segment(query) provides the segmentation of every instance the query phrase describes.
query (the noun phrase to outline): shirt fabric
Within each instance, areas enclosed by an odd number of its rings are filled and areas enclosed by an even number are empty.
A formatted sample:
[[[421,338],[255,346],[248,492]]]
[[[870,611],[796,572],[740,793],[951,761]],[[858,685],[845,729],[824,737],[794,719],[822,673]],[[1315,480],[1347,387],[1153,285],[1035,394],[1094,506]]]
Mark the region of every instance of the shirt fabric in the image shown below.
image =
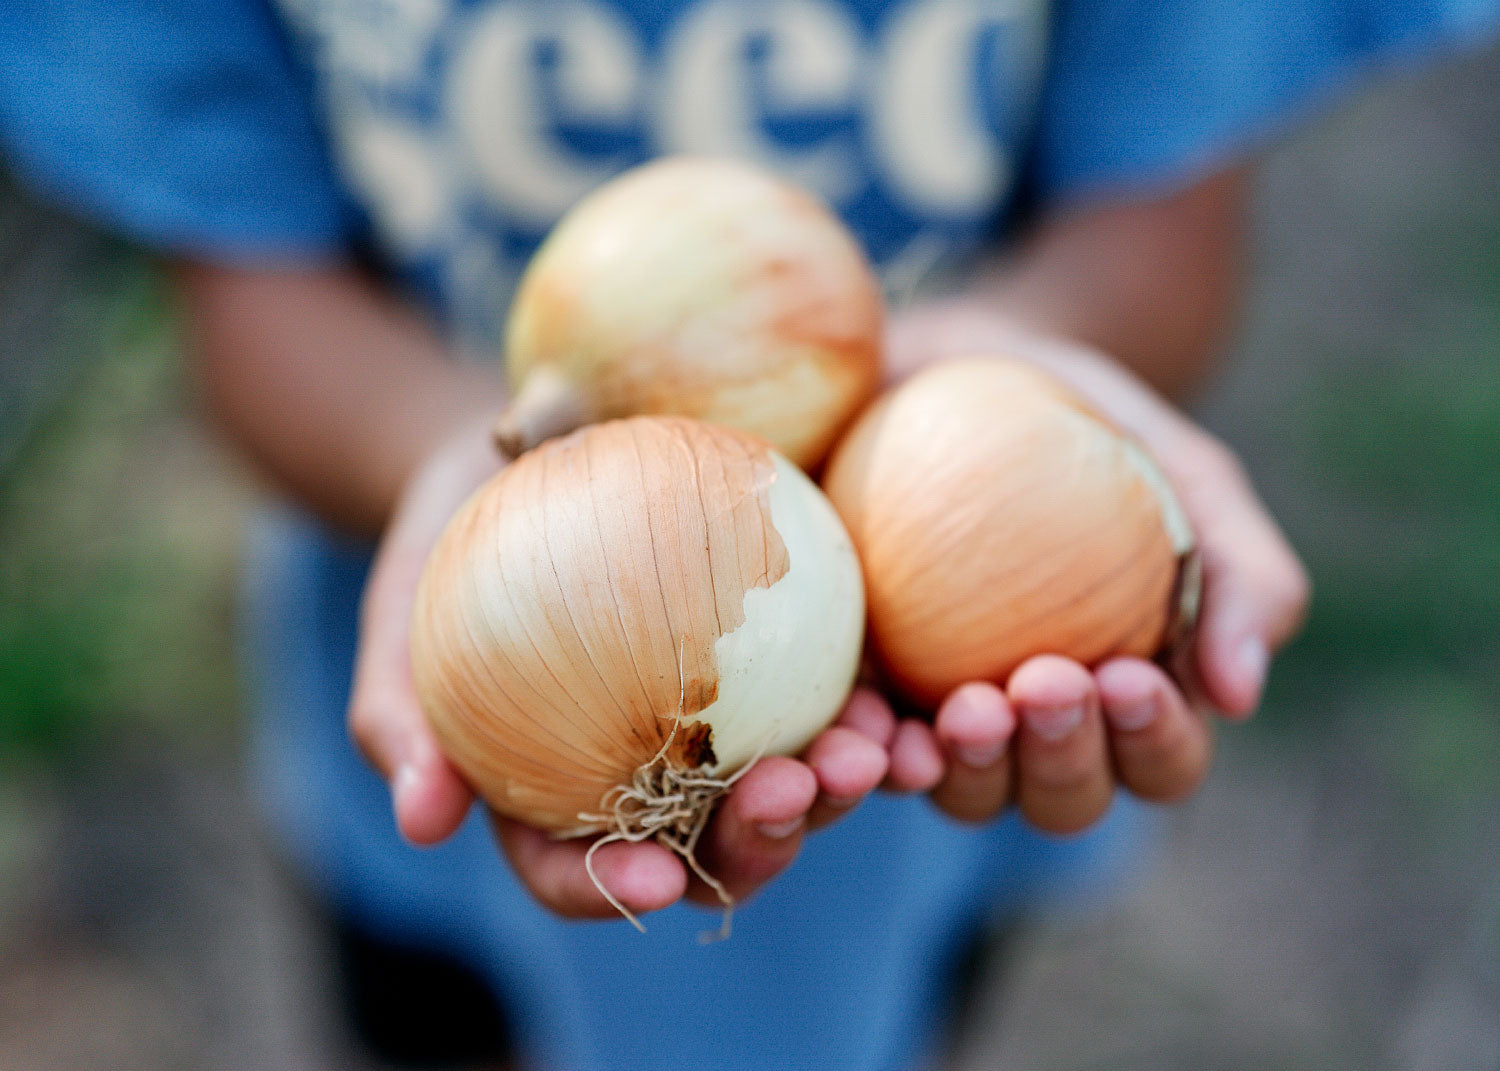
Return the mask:
[[[1377,61],[1429,51],[1487,30],[1498,18],[1496,0],[1315,0],[1238,4],[1214,0],[543,0],[139,0],[14,0],[0,8],[0,139],[20,176],[99,221],[169,250],[237,262],[338,253],[364,240],[458,335],[480,349],[493,348],[509,290],[526,256],[556,216],[587,188],[629,164],[666,151],[724,152],[758,158],[828,196],[883,266],[908,250],[975,241],[1002,233],[1012,193],[1021,185],[1039,203],[1177,185],[1255,146]]]
[[[1488,0],[1321,0],[1243,4],[1192,0],[355,0],[13,0],[0,9],[0,139],[21,176],[94,218],[160,249],[243,264],[370,252],[469,351],[495,353],[507,298],[528,253],[576,197],[628,165],[665,152],[729,153],[761,161],[822,194],[850,224],[889,278],[1004,236],[1020,198],[1037,205],[1171,189],[1245,154],[1377,59],[1416,54],[1491,26],[1497,6]],[[947,973],[976,926],[1032,896],[1107,884],[1139,841],[1150,814],[1124,802],[1089,836],[1044,838],[1011,819],[975,831],[944,820],[922,800],[877,798],[807,843],[796,864],[740,912],[731,941],[698,947],[716,917],[687,905],[652,915],[644,938],[623,924],[565,924],[537,907],[509,874],[477,814],[443,847],[416,852],[395,834],[387,790],[353,750],[344,727],[358,601],[370,555],[296,514],[272,512],[257,523],[247,575],[246,661],[252,668],[256,766],[274,829],[316,887],[350,917],[390,935],[447,949],[483,969],[508,1005],[529,1060],[545,1068],[912,1068],[930,1055]]]

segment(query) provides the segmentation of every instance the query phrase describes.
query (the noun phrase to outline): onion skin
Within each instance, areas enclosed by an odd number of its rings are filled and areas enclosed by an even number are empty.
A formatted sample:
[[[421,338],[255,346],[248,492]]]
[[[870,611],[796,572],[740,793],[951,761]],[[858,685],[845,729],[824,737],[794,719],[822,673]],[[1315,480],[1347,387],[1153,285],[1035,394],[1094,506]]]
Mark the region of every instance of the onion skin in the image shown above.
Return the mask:
[[[659,758],[670,768],[726,777],[761,752],[796,754],[837,715],[851,687],[862,642],[864,608],[857,560],[833,509],[809,479],[753,436],[681,418],[644,417],[592,426],[532,450],[482,486],[452,519],[425,566],[413,621],[412,660],[418,695],[445,752],[479,794],[498,812],[562,836],[597,831],[602,798]]]
[[[520,282],[507,324],[506,365],[516,401],[496,425],[497,443],[512,456],[585,423],[639,414],[679,414],[753,432],[804,469],[816,465],[878,386],[884,311],[880,286],[853,237],[825,205],[791,184],[748,165],[720,159],[673,156],[636,168],[597,189],[569,212],[537,251]]]
[[[1153,656],[1169,638],[1179,612],[1179,572],[1191,549],[1191,532],[1163,479],[1139,446],[1050,376],[1024,363],[995,356],[935,364],[882,396],[858,421],[831,457],[823,485],[854,539],[864,567],[873,648],[893,681],[919,704],[935,706],[954,688],[973,679],[1002,682],[1027,658],[1048,652],[1092,665],[1117,655]]]

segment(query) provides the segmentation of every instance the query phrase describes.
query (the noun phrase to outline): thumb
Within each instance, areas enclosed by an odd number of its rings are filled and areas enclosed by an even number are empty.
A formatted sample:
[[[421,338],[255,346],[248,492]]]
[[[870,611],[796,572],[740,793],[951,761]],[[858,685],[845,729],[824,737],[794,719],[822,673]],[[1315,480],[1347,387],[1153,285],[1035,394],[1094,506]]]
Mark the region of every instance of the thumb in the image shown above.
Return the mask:
[[[367,685],[357,686],[350,705],[349,726],[351,734],[365,756],[389,783],[397,826],[404,838],[420,846],[438,843],[452,834],[463,821],[473,797],[462,777],[443,756],[414,699],[366,674]]]
[[[1261,698],[1272,653],[1295,634],[1304,617],[1311,587],[1304,568],[1254,494],[1242,470],[1232,458],[1212,468],[1212,476],[1202,477],[1184,494],[1184,503],[1198,530],[1203,571],[1203,606],[1194,644],[1193,668],[1211,703],[1231,717],[1247,717]]]
[[[443,754],[423,712],[413,676],[410,651],[411,617],[428,544],[426,538],[410,539],[410,525],[397,518],[376,557],[364,592],[359,640],[348,719],[349,732],[366,757],[390,784],[397,825],[404,837],[416,844],[435,844],[452,834],[462,821],[473,798],[463,779]]]

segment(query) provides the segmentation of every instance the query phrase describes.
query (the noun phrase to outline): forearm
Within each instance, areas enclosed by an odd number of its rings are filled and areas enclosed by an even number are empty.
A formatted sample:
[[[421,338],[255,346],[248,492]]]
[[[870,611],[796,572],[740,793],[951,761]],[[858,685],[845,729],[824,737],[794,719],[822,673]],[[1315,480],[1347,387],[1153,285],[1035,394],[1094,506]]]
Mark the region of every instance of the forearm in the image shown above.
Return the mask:
[[[1246,169],[1238,168],[1209,177],[1179,193],[1162,198],[1121,201],[1075,209],[1041,220],[1003,265],[980,275],[962,292],[940,303],[947,328],[937,327],[937,317],[919,313],[923,330],[942,329],[952,332],[951,347],[979,342],[986,319],[1045,335],[1081,343],[1114,357],[1159,391],[1179,400],[1202,379],[1222,345],[1233,319],[1240,282]],[[911,370],[900,365],[910,347],[896,346],[893,361],[898,376]]]
[[[499,408],[499,376],[454,361],[429,325],[350,267],[250,270],[183,262],[174,273],[186,307],[192,349],[205,403],[228,435],[279,487],[332,523],[361,535],[381,530],[401,490],[416,467],[456,427]]]

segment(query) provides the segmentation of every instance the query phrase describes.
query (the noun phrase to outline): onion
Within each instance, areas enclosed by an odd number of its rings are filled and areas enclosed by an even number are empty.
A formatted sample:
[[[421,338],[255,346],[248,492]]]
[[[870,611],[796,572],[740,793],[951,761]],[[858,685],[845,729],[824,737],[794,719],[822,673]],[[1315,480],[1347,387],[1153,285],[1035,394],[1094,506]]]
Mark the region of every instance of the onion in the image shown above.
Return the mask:
[[[1198,594],[1192,532],[1161,472],[1140,446],[1045,373],[1021,362],[988,357],[933,365],[883,396],[861,417],[830,459],[824,487],[848,528],[864,566],[873,647],[895,682],[920,703],[932,704],[971,679],[1001,682],[1025,659],[1043,653],[1061,654],[1091,665],[1115,655],[1152,656],[1167,642]]]
[[[415,609],[412,655],[417,691],[446,754],[493,810],[564,837],[600,832],[631,840],[653,836],[688,856],[711,810],[736,773],[762,754],[796,754],[835,718],[852,687],[863,638],[864,606],[859,567],[847,535],[826,498],[801,471],[748,434],[672,417],[643,417],[592,426],[527,453],[480,488],[452,519],[426,564]]]
[[[665,159],[634,169],[599,188],[568,212],[536,253],[519,285],[507,324],[506,361],[515,401],[496,426],[496,441],[511,457],[588,422],[639,414],[680,414],[754,432],[805,469],[817,463],[878,385],[883,312],[880,288],[857,243],[833,214],[811,195],[763,171],[728,160],[686,157]]]

